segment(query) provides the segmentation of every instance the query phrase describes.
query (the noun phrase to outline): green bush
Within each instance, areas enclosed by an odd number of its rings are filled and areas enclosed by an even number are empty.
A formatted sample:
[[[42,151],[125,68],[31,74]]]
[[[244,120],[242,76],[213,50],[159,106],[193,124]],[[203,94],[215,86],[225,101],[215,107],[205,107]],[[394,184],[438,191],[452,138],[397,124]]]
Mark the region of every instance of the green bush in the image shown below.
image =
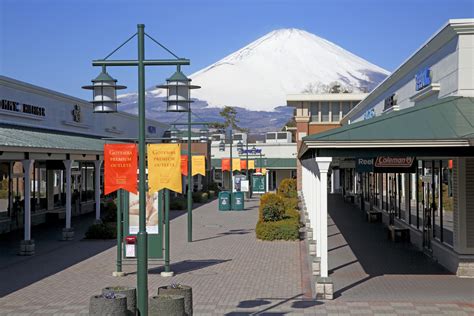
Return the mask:
[[[194,203],[203,203],[207,202],[208,198],[208,194],[205,192],[198,191],[200,192],[195,192],[192,194],[192,198]]]
[[[284,209],[287,210],[297,210],[298,208],[298,198],[283,198]]]
[[[282,180],[278,188],[278,194],[284,197],[289,198],[297,198],[297,184],[296,179],[292,179],[288,178]]]
[[[212,182],[208,184],[207,189],[210,191],[218,192],[220,191],[217,183],[213,182]]]
[[[212,190],[209,190],[208,194],[209,192],[209,198],[212,199],[216,197],[216,191]]]
[[[115,201],[111,199],[111,200],[106,201],[103,207],[102,211],[102,215],[101,217],[104,222],[116,222],[117,220],[117,207]]]
[[[111,225],[105,224],[107,223],[104,223],[100,224],[95,224],[90,226],[87,231],[85,235],[87,240],[88,239],[111,239],[116,238],[116,229]]]
[[[274,221],[282,219],[285,209],[284,203],[282,197],[276,194],[272,193],[266,193],[261,197],[259,209],[259,219],[263,221]]]
[[[171,199],[170,204],[170,209],[173,210],[185,210],[187,207],[187,203],[186,198],[178,197],[179,198],[175,198]]]
[[[276,240],[299,240],[299,227],[298,223],[292,218],[288,219],[280,220],[281,221],[268,222],[258,221],[256,228],[256,236],[258,239],[271,241]]]

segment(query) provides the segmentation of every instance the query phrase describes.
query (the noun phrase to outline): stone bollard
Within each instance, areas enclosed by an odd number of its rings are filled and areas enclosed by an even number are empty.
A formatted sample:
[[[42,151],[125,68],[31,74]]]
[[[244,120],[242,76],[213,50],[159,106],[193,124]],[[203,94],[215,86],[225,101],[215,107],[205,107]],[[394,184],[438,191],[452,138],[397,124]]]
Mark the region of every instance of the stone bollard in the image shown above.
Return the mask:
[[[320,258],[315,256],[312,262],[312,275],[315,276],[319,276],[320,274]]]
[[[308,240],[312,240],[313,238],[313,230],[311,228],[307,228],[306,231],[306,237]]]
[[[171,284],[173,285],[159,287],[158,290],[158,295],[177,295],[184,296],[185,312],[187,316],[189,316],[193,315],[193,306],[192,289],[190,286],[178,284]]]
[[[316,282],[316,298],[318,299],[331,300],[333,299],[333,283],[331,279],[332,278],[326,277],[328,278],[318,278]]]
[[[103,295],[95,295],[91,297],[89,307],[89,316],[127,316],[128,313],[127,308],[127,300],[125,295],[121,294],[115,294],[111,296]]]
[[[136,315],[136,288],[132,287],[120,286],[109,286],[111,287],[106,287],[102,289],[102,294],[113,293],[125,295],[125,296],[127,300],[127,310],[129,311],[130,315]]]
[[[26,256],[30,256],[35,254],[35,244],[34,240],[30,239],[32,240],[22,240],[20,243],[20,250],[19,255]]]
[[[316,241],[312,240],[310,240],[309,243],[309,252],[310,256],[316,256]]]
[[[62,233],[62,240],[65,241],[69,241],[74,239],[74,229],[72,228],[63,228]]]
[[[159,296],[154,296],[150,298],[149,303],[149,314],[154,316],[155,315],[178,316],[184,316],[185,314],[184,296],[178,295],[157,295]]]

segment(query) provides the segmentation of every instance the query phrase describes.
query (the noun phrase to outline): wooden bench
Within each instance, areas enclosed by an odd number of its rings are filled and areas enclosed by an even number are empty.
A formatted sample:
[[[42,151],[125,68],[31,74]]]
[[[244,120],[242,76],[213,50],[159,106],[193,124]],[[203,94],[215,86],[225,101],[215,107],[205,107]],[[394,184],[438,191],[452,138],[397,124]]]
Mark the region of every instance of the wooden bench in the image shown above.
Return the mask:
[[[379,211],[373,210],[370,210],[366,211],[367,220],[369,223],[372,222],[381,222],[382,220],[382,213]]]
[[[408,228],[400,227],[392,225],[388,226],[389,239],[395,242],[398,241],[402,241],[409,242],[410,240],[410,232]]]

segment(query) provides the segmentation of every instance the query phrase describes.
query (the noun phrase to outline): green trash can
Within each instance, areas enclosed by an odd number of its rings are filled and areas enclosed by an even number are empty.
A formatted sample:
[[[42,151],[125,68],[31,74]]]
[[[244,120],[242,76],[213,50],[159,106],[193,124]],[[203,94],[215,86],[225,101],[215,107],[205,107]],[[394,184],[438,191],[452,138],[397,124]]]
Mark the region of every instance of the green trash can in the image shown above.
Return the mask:
[[[229,211],[231,207],[230,192],[226,191],[220,191],[218,195],[218,199],[219,211]]]
[[[233,192],[232,197],[232,210],[241,211],[245,210],[244,209],[244,192],[237,191],[239,192]]]

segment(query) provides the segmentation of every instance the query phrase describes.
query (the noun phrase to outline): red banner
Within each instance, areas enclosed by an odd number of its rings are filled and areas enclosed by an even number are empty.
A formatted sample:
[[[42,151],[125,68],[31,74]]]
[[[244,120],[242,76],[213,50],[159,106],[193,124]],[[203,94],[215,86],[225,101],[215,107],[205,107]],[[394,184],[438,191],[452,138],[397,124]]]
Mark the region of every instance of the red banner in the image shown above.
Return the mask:
[[[137,194],[137,146],[134,144],[104,144],[104,194],[106,195],[119,189],[123,189],[135,194]]]
[[[228,158],[222,158],[222,171],[230,171],[230,159]]]
[[[241,170],[246,169],[247,169],[247,161],[245,160],[241,160],[240,163],[240,168]]]
[[[181,171],[182,175],[187,176],[188,174],[188,156],[186,155],[181,155]]]

